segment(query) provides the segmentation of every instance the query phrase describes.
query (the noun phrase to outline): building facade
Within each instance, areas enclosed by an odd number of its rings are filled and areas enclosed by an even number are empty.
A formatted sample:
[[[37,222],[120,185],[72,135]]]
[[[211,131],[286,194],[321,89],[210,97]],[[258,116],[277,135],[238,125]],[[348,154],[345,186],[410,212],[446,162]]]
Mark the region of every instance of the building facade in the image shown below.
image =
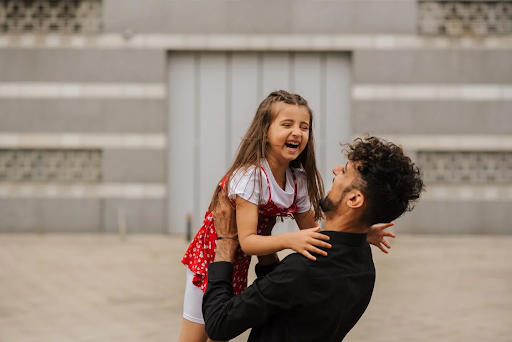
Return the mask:
[[[36,1],[0,0],[0,232],[138,232],[185,233],[189,215],[194,233],[199,227],[215,185],[226,171],[259,102],[273,89],[286,89],[304,95],[314,111],[318,161],[327,189],[331,181],[330,168],[344,161],[339,144],[368,133],[402,144],[424,172],[428,189],[414,211],[399,220],[396,231],[412,233],[484,233],[503,234],[512,232],[508,211],[512,206],[512,1],[315,0],[143,0],[40,0]],[[293,222],[283,226],[283,230],[293,229]]]

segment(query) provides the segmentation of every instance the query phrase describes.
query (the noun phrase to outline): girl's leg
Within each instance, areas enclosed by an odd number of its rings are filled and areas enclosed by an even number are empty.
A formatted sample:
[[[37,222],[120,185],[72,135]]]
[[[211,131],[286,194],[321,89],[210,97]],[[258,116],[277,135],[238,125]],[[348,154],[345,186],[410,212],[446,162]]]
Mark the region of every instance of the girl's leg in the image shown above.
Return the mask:
[[[203,293],[201,289],[193,285],[192,281],[194,276],[193,272],[187,268],[186,285],[185,290],[183,314],[182,325],[178,342],[207,342],[224,342],[222,341],[213,341],[208,338],[205,329],[204,320],[202,314],[202,305]]]
[[[204,324],[196,323],[183,318],[182,325],[178,342],[206,342],[208,338],[206,333]]]
[[[180,333],[179,342],[206,342],[208,338],[205,329],[204,320],[202,314],[202,303],[203,293],[201,289],[194,285],[192,281],[195,274],[187,267],[186,272],[186,282],[184,299],[182,327]]]
[[[178,342],[230,342],[228,341],[216,341],[209,339],[205,331],[205,326],[202,324],[196,323],[183,318],[182,322],[182,326]]]

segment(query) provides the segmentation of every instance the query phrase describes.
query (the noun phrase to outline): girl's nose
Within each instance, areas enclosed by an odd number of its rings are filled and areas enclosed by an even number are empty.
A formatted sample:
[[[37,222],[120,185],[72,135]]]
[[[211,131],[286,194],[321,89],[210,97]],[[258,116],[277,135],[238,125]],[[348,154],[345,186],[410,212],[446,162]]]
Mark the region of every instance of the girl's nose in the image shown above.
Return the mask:
[[[292,132],[292,135],[297,136],[301,136],[302,134],[302,132],[300,128],[294,128]]]
[[[335,166],[332,171],[335,176],[336,176],[340,173],[343,168],[343,165],[337,165],[339,166]]]

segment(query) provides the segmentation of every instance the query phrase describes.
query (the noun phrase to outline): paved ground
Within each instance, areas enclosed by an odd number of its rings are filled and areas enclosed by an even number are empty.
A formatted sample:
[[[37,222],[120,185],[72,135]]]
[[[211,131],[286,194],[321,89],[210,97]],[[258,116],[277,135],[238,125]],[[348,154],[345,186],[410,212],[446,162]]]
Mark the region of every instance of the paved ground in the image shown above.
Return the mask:
[[[179,332],[185,271],[179,260],[187,245],[182,238],[163,236],[131,236],[123,242],[116,236],[92,235],[0,235],[0,342],[153,342],[176,341]],[[398,236],[390,256],[374,251],[378,274],[376,288],[370,307],[346,341],[382,342],[387,341],[463,341],[512,342],[512,237],[486,237],[464,236],[454,237]],[[246,334],[234,341],[243,341]]]

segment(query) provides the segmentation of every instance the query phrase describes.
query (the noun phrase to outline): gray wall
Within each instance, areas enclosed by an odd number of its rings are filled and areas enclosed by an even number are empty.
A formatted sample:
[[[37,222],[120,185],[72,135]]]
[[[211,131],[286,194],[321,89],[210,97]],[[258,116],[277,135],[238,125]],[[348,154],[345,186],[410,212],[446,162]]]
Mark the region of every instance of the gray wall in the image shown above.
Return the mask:
[[[452,51],[448,50],[438,51],[354,51],[354,84],[397,85],[419,84],[424,85],[454,85],[475,84],[508,85],[512,84],[512,51]],[[484,134],[491,135],[512,133],[512,124],[511,119],[512,105],[511,101],[455,101],[451,100],[435,101],[401,101],[391,100],[369,101],[361,100],[354,103],[353,131],[358,133],[365,132],[375,132],[387,134]]]
[[[40,190],[41,184],[0,184],[0,231],[18,232],[35,231],[113,231],[117,229],[118,209],[125,208],[129,232],[184,232],[184,213],[192,211],[197,222],[218,177],[226,168],[251,115],[262,97],[273,88],[282,87],[299,92],[309,100],[319,117],[318,133],[343,126],[339,137],[367,132],[380,136],[413,139],[412,154],[424,148],[435,149],[443,141],[442,149],[461,148],[452,137],[473,141],[489,150],[512,150],[510,145],[493,142],[495,137],[509,139],[512,135],[512,95],[512,44],[505,38],[476,39],[470,38],[433,39],[417,36],[417,2],[412,0],[340,1],[288,0],[271,1],[105,0],[103,11],[104,32],[97,35],[0,36],[0,148],[94,148],[103,150],[103,179],[94,195],[69,195],[65,184],[54,184],[56,190]],[[281,57],[310,51],[310,56],[350,56],[350,65],[328,73],[330,82],[322,83],[325,91],[316,92],[320,64],[307,57],[295,60],[293,66],[269,62],[277,70],[268,73],[269,77],[291,70],[300,70],[294,82],[272,84],[268,89],[248,80],[257,78],[249,58],[231,59],[242,83],[231,85],[229,91],[238,94],[240,107],[230,107],[204,91],[226,89],[224,62],[220,59],[220,69],[208,68],[210,82],[197,85],[181,67],[173,68],[172,60],[178,56],[183,66],[194,64],[205,50],[216,50],[212,55],[235,55],[224,45],[234,37],[245,37],[235,49],[247,57],[251,39],[263,41],[260,49],[251,54],[279,56],[269,50],[283,50]],[[400,220],[398,229],[404,232],[423,233],[510,233],[504,212],[511,204],[512,196],[501,199],[464,198],[448,191],[447,199],[427,193],[415,210]],[[451,87],[454,95],[464,86],[487,86],[506,95],[502,98],[436,98],[428,95],[440,86]],[[209,144],[207,130],[211,126],[220,129],[224,151],[218,164],[212,164],[212,175],[199,173],[194,162],[215,152],[215,144]],[[331,135],[318,140],[317,151],[327,189],[330,185],[328,174],[334,157],[338,152],[337,136]],[[175,98],[201,104],[212,102],[216,114],[206,119],[196,113],[184,115]],[[177,189],[172,177],[179,170],[189,183],[196,177],[205,191]],[[416,99],[395,97],[393,90],[400,86],[430,87]],[[391,89],[389,98],[357,97],[359,87]],[[265,43],[279,36],[290,37],[290,49]],[[194,51],[183,53],[172,41],[193,42]],[[327,44],[317,47],[315,41],[346,40],[342,48]],[[77,95],[77,87],[96,88],[94,95]],[[46,91],[46,85],[63,87],[64,96]],[[192,144],[183,144],[190,134],[199,139]],[[444,190],[442,184],[427,184],[427,188]],[[201,97],[194,92],[197,87],[204,88]],[[296,41],[300,41],[300,49],[293,48]],[[220,37],[217,42],[205,38]],[[183,155],[176,159],[178,149]],[[325,100],[334,97],[338,102]],[[434,217],[435,224],[427,220]]]
[[[139,98],[22,98],[0,98],[0,134],[15,134],[22,137],[38,134],[99,134],[108,137],[113,134],[165,135],[167,119],[165,99]],[[164,83],[166,76],[166,51],[82,49],[78,50],[62,49],[33,49],[5,48],[0,50],[0,82],[7,84],[41,83],[54,84],[140,84]],[[110,232],[118,230],[118,214],[120,209],[125,211],[128,232],[165,232],[165,199],[139,197],[127,198],[114,194],[99,198],[70,198],[66,196],[28,198],[24,196],[1,198],[0,231],[17,232],[29,231],[48,232],[62,231],[71,232]],[[103,152],[103,185],[143,184],[166,184],[166,150],[140,147],[110,147],[99,145]],[[35,144],[27,148],[46,148]]]
[[[304,0],[278,0],[242,1],[220,0],[197,1],[179,0],[171,1],[149,0],[111,0],[105,2],[104,12],[105,20],[105,31],[110,32],[121,32],[128,29],[146,33],[186,33],[289,34],[379,34],[387,33],[396,34],[414,34],[416,29],[416,1],[385,1],[381,0],[371,1],[326,1]]]

